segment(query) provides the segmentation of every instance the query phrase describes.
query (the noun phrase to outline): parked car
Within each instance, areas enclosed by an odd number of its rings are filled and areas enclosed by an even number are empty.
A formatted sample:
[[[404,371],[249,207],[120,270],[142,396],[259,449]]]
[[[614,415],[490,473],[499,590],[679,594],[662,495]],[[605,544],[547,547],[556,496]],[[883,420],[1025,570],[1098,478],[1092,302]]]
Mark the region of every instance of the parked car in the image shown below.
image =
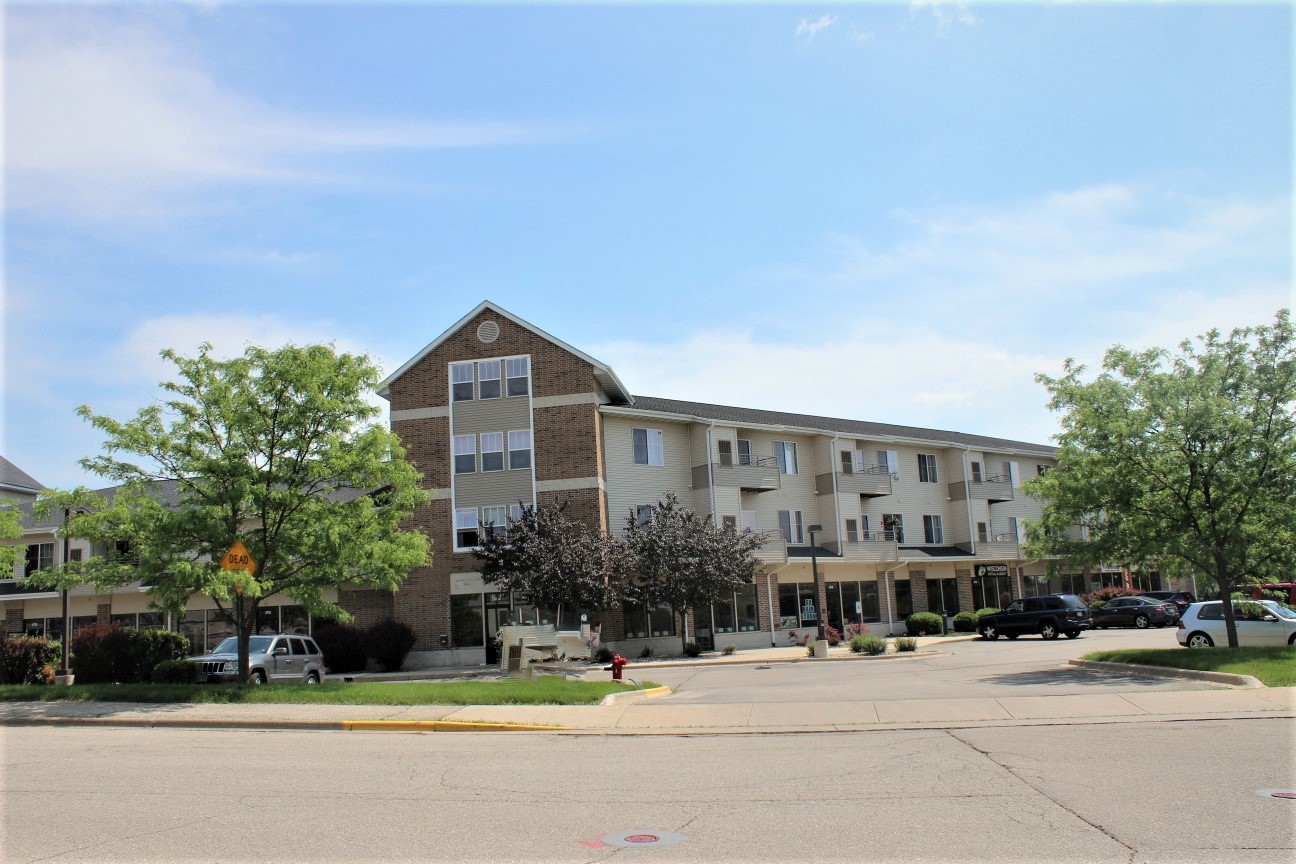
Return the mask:
[[[1107,627],[1128,626],[1144,629],[1150,626],[1162,627],[1176,622],[1180,616],[1178,608],[1171,601],[1161,601],[1142,596],[1126,596],[1114,598],[1091,610],[1094,627],[1100,629]]]
[[[1077,638],[1083,630],[1092,628],[1091,612],[1080,598],[1072,594],[1056,594],[1014,600],[1002,612],[984,615],[978,619],[978,630],[983,638],[992,641],[1003,635],[1010,639],[1029,633],[1038,633],[1044,640],[1056,639],[1059,633],[1065,633],[1068,638]]]
[[[1178,609],[1180,617],[1192,603],[1197,602],[1193,594],[1185,591],[1157,590],[1153,591],[1142,592],[1139,596],[1151,598],[1160,601],[1168,601],[1173,603]]]
[[[299,634],[273,634],[249,636],[249,684],[264,684],[268,681],[319,684],[326,677],[322,651],[310,636]],[[199,666],[203,680],[210,682],[238,682],[238,642],[234,636],[224,640],[211,652],[189,659]]]
[[[1296,645],[1296,613],[1273,600],[1250,600],[1246,601],[1234,601],[1233,606],[1239,646]],[[1182,646],[1194,648],[1228,644],[1223,605],[1217,600],[1192,604],[1178,623],[1177,640]]]

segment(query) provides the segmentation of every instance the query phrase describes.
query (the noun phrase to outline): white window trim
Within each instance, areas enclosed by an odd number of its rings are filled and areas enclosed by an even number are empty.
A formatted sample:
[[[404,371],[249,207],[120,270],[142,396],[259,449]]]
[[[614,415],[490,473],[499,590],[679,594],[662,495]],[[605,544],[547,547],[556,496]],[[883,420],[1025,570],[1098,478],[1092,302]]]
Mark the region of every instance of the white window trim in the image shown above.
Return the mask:
[[[479,548],[475,546],[460,546],[460,532],[469,528],[466,519],[470,517],[473,521],[473,528],[476,532],[480,541],[481,533],[480,515],[477,508],[460,508],[455,510],[454,547],[455,551],[461,551]]]
[[[452,466],[454,475],[463,475],[476,473],[478,468],[477,449],[477,436],[469,434],[470,435],[453,435],[452,450]],[[473,459],[473,471],[458,471],[457,457],[471,455]],[[470,445],[471,450],[461,450],[461,443]]]
[[[485,473],[497,473],[506,470],[507,466],[504,447],[505,433],[501,432],[479,433],[479,458],[480,472]],[[496,469],[487,469],[485,456],[489,453],[500,455],[500,467]],[[498,448],[487,449],[487,438],[498,436]]]
[[[503,361],[496,359],[478,361],[478,374],[477,393],[478,399],[492,399],[502,398],[504,394]],[[481,385],[487,381],[497,381],[500,389],[499,395],[490,397],[483,396],[481,392]],[[488,376],[485,371],[485,367],[492,363],[495,367],[495,376]]]
[[[772,444],[772,453],[781,473],[790,476],[795,476],[799,474],[799,456],[797,448],[797,442],[780,440],[774,440]],[[781,444],[783,451],[783,458],[779,459],[779,450]]]
[[[664,467],[664,435],[662,429],[643,427],[632,427],[632,464],[650,467]],[[638,432],[643,432],[645,441],[645,454],[646,462],[638,462],[635,450],[635,437]]]
[[[505,462],[507,470],[531,470],[534,465],[533,446],[532,447],[533,438],[531,429],[507,431],[506,440],[508,452]],[[528,463],[526,467],[513,468],[511,463],[513,452],[528,452]],[[526,436],[526,447],[515,446],[514,436]]]

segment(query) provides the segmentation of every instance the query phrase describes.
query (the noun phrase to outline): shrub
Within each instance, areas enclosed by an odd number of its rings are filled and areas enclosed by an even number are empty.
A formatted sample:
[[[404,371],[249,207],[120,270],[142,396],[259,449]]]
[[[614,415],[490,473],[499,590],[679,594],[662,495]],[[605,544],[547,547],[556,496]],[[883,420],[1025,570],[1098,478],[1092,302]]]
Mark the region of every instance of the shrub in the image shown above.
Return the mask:
[[[921,612],[910,615],[906,620],[906,629],[909,636],[922,635],[942,635],[944,630],[942,616],[931,612]]]
[[[613,657],[613,652],[607,647],[600,646],[596,651],[592,659],[596,663],[610,663]]]
[[[830,626],[825,624],[825,637],[830,647],[838,645],[842,640],[841,632]]]
[[[915,652],[918,646],[915,638],[909,637],[898,637],[896,640],[896,647],[898,652]]]
[[[332,621],[328,621],[317,625],[312,635],[323,654],[325,666],[331,674],[340,674],[365,671],[368,657],[364,649],[362,631],[357,627]]]
[[[152,682],[157,683],[180,684],[189,684],[198,683],[201,677],[200,668],[197,664],[186,659],[171,659],[160,662],[154,669],[151,676]]]
[[[702,650],[700,645],[695,642],[687,642],[684,646],[684,654],[692,659],[699,656]]]
[[[865,635],[870,632],[866,624],[859,623],[847,625],[845,629],[845,635],[847,639],[851,639],[856,636]]]
[[[952,624],[955,632],[966,633],[976,632],[977,626],[977,615],[972,612],[964,611],[956,614],[953,618]]]
[[[852,652],[873,655],[885,654],[887,648],[885,640],[873,634],[863,634],[852,637],[849,644]]]
[[[163,630],[124,628],[116,624],[97,624],[77,631],[72,640],[73,668],[77,683],[141,683],[151,680],[153,670],[160,662],[185,658],[189,652],[189,642],[184,635]]]
[[[730,644],[724,646],[721,653],[726,656],[729,656],[734,654],[736,650],[736,646]]]
[[[42,637],[21,635],[5,638],[0,649],[0,681],[5,684],[45,684],[47,680],[44,670],[50,666],[48,683],[52,683],[53,667],[61,662],[61,645],[56,641]]]
[[[808,641],[802,644],[804,648],[805,646],[807,657],[814,657],[814,645],[813,641]]]
[[[986,607],[988,608],[979,609],[974,613],[979,621],[981,616],[1000,613],[1002,610],[992,607]]]
[[[1081,599],[1088,607],[1093,608],[1115,597],[1139,595],[1139,591],[1122,587],[1113,586],[1101,588],[1087,594],[1081,595]]]
[[[640,653],[640,658],[647,658],[651,657],[653,653],[651,645],[645,645]]]
[[[375,624],[364,633],[363,642],[367,656],[375,661],[381,672],[398,672],[416,641],[416,637],[411,627],[407,624],[390,619],[386,619]]]

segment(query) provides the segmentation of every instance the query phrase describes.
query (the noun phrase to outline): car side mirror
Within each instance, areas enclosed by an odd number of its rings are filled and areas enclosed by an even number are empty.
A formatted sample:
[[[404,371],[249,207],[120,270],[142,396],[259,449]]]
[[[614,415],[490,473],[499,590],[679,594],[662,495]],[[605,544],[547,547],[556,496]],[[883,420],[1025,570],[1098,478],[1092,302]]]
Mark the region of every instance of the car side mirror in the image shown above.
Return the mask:
[[[287,655],[289,652],[288,646],[282,645],[278,645],[275,649],[273,653],[276,655]]]
[[[1262,617],[1261,621],[1270,622],[1275,622],[1279,619],[1273,615],[1267,614]]]

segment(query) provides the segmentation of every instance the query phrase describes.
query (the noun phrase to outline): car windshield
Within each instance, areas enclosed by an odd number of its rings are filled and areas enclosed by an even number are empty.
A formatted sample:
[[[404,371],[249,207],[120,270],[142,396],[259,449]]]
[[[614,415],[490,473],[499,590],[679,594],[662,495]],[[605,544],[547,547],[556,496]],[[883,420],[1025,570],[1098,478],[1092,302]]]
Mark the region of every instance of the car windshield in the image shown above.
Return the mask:
[[[1271,607],[1269,604],[1265,604],[1268,608],[1282,618],[1290,620],[1296,620],[1296,611],[1284,607],[1275,603]]]
[[[272,637],[262,636],[251,636],[249,640],[249,654],[255,654],[264,653],[268,648]],[[216,654],[236,654],[238,650],[237,637],[229,637],[222,641],[211,653]]]

